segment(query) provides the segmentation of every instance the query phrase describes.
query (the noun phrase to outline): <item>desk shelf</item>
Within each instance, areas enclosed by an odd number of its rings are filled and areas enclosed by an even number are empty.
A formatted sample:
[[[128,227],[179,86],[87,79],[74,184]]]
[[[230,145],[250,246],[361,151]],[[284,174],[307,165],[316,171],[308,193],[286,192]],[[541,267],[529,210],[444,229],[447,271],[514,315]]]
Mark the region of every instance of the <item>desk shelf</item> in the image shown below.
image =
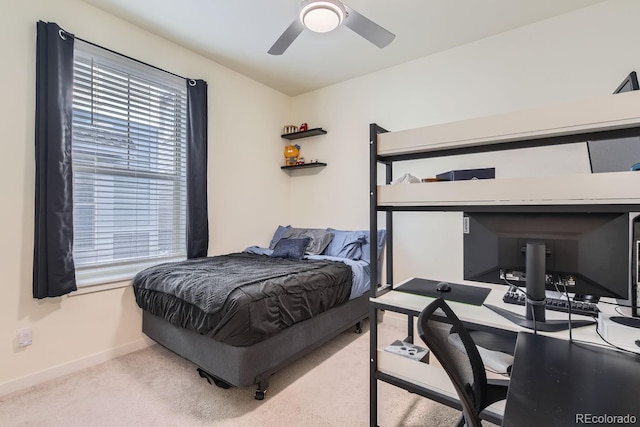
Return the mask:
[[[390,207],[413,206],[436,206],[521,205],[583,205],[590,204],[601,205],[640,204],[640,173],[628,171],[596,174],[583,174],[560,176],[546,176],[530,178],[491,179],[483,180],[401,184],[378,186],[378,206]]]
[[[438,394],[451,401],[457,401],[458,398],[452,383],[445,371],[439,366],[428,364],[382,350],[378,348],[377,352],[379,372],[384,376],[388,376],[400,379],[414,385],[418,388]]]
[[[590,135],[618,130],[637,128],[640,124],[640,90],[618,94],[602,96],[538,108],[435,125],[393,132],[381,133],[377,136],[377,155],[381,160],[392,159],[404,155],[414,155],[418,158],[440,156],[448,150],[472,149],[476,151],[507,150],[526,142],[530,145],[552,145],[566,142],[570,139],[586,141],[581,135]]]
[[[459,406],[459,400],[453,384],[444,369],[438,365],[425,363],[377,349],[378,369],[378,379],[393,385],[399,385],[412,392],[446,405],[454,407]],[[492,417],[495,421],[499,420],[504,412],[505,400],[494,403],[485,409],[484,413],[486,418]]]

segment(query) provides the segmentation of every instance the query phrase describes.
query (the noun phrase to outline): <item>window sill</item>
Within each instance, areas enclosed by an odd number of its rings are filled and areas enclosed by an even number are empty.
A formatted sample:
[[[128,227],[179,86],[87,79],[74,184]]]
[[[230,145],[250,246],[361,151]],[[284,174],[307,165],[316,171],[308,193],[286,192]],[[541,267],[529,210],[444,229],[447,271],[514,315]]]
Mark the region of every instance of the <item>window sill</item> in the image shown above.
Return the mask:
[[[126,287],[131,285],[133,277],[140,271],[152,266],[167,262],[173,262],[185,260],[184,256],[183,257],[170,258],[158,259],[120,265],[115,265],[100,267],[93,267],[76,269],[76,276],[77,290],[69,294],[69,296],[81,295],[120,288]]]
[[[77,290],[68,294],[69,297],[79,296],[82,295],[99,292],[111,290],[131,286],[131,279],[126,280],[115,282],[89,285],[79,286]]]

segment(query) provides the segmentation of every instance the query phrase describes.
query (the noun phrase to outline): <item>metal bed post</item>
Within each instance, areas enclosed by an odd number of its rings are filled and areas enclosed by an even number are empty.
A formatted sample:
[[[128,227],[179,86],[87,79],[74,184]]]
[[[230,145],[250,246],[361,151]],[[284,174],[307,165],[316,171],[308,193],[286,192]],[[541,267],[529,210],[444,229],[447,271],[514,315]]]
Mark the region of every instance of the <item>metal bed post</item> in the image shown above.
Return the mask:
[[[379,268],[378,263],[378,236],[377,232],[378,224],[377,216],[378,212],[377,205],[377,168],[378,164],[377,147],[378,133],[388,132],[373,122],[370,126],[370,149],[369,162],[370,172],[369,179],[370,201],[369,205],[370,217],[370,297],[377,296]],[[370,303],[369,315],[370,323],[370,427],[377,426],[378,395],[377,390],[377,309]],[[391,238],[391,212],[387,212],[386,224],[387,230],[387,266],[385,283],[390,283],[391,265],[390,246],[389,242]],[[392,168],[390,163],[386,163],[386,183],[391,182]]]
[[[386,210],[386,237],[387,241],[386,248],[386,283],[393,286],[393,238],[393,210]],[[393,178],[393,162],[387,162],[385,166],[386,176],[385,184],[390,184]]]
[[[370,174],[369,178],[370,202],[370,277],[370,296],[375,298],[377,291],[377,285],[378,269],[377,261],[377,150],[377,125],[374,123],[370,125],[370,149],[369,162]],[[372,303],[369,307],[370,331],[370,421],[370,427],[377,427],[377,379],[376,375],[377,371],[377,310]]]

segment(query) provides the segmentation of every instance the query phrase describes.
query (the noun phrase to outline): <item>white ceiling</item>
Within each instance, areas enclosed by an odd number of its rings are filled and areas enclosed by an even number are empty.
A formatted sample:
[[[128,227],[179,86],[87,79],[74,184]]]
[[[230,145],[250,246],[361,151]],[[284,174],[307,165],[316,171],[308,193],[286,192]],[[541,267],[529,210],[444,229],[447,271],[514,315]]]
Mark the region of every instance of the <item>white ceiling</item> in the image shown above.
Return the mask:
[[[282,56],[274,56],[267,54],[269,48],[299,13],[300,0],[83,0],[147,30],[175,42],[216,62],[286,94],[293,96],[441,51],[600,2],[605,0],[346,0],[346,4],[396,35],[395,40],[383,50],[378,48],[344,26],[330,33],[320,34],[304,31]]]

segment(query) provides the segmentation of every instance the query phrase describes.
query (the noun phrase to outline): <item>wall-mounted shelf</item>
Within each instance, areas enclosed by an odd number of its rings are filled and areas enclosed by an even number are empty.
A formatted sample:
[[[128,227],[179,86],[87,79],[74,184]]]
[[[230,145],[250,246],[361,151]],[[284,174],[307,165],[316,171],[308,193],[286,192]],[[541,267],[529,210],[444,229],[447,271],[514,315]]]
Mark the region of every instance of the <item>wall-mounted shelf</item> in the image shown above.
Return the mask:
[[[314,128],[303,131],[285,134],[281,135],[282,138],[290,140],[295,140],[297,139],[327,134],[327,132],[321,128]],[[287,170],[311,168],[324,167],[328,165],[326,163],[318,162],[314,162],[312,163],[306,163],[302,165],[281,166],[281,170]]]
[[[285,139],[292,140],[326,134],[328,132],[320,128],[316,128],[312,129],[307,129],[309,130],[280,135]]]
[[[308,168],[324,167],[327,166],[327,163],[318,162],[314,162],[312,163],[306,163],[302,165],[285,166],[281,166],[281,169],[284,170],[303,169]]]

